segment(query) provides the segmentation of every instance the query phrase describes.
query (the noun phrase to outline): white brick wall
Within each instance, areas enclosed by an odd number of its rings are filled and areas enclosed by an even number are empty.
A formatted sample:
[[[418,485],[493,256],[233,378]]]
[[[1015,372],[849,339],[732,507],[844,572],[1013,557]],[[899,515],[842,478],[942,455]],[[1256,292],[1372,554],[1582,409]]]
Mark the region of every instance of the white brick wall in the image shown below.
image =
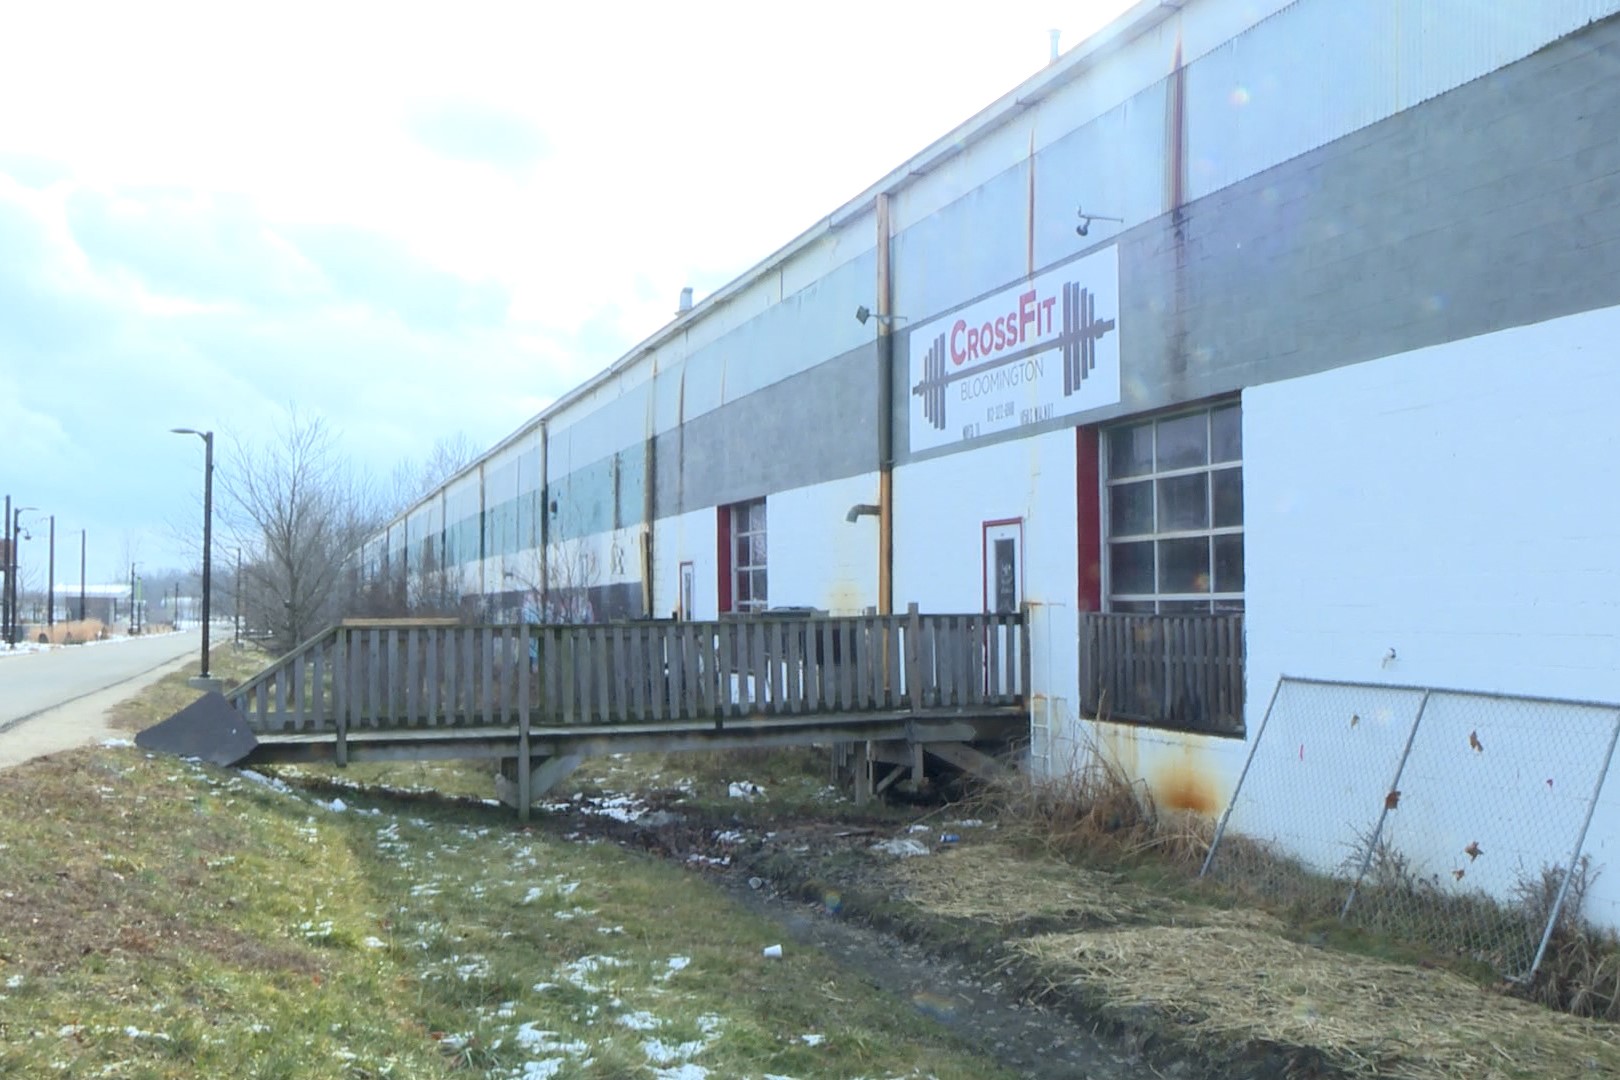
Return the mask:
[[[1456,342],[1253,389],[1243,395],[1244,423],[1249,725],[1252,737],[1279,674],[1620,701],[1620,348],[1620,308],[1610,308]],[[1610,778],[1586,850],[1607,870],[1588,906],[1593,916],[1620,926],[1620,779]],[[1563,860],[1565,839],[1532,835],[1548,822],[1526,819],[1512,845]],[[1570,747],[1577,760],[1606,748]],[[1491,748],[1511,762],[1514,746]],[[1449,852],[1453,837],[1431,840]]]

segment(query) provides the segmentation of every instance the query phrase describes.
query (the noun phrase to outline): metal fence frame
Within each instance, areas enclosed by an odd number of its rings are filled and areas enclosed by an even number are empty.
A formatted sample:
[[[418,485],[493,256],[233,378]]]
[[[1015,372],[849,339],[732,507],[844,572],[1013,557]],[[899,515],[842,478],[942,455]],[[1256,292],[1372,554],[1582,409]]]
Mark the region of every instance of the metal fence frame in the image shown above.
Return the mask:
[[[1580,861],[1593,816],[1620,740],[1620,703],[1391,683],[1375,683],[1282,675],[1278,678],[1232,794],[1219,821],[1199,874],[1200,879],[1209,874],[1262,742],[1270,726],[1279,695],[1286,684],[1422,694],[1388,790],[1397,794],[1401,791],[1402,778],[1431,699],[1442,696],[1587,709],[1615,714],[1609,738],[1567,860],[1562,866],[1563,874],[1528,971],[1502,973],[1516,983],[1532,981],[1540,966],[1557,925]],[[1383,835],[1392,806],[1387,800],[1339,913],[1341,923],[1349,916]]]

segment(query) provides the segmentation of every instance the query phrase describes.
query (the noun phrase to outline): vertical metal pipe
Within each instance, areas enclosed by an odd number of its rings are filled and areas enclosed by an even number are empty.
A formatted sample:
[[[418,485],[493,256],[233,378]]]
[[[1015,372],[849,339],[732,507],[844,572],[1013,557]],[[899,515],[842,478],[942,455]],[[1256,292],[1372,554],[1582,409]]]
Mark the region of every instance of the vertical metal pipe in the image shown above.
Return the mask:
[[[540,604],[540,618],[542,623],[549,621],[550,605],[550,560],[548,547],[550,534],[550,503],[548,469],[548,433],[546,420],[542,419],[540,425],[538,495],[538,551],[536,567],[539,578]]]
[[[5,573],[5,580],[0,585],[0,638],[7,644],[15,644],[11,635],[11,586],[14,575],[12,564],[14,557],[14,540],[12,532],[11,498],[8,494],[5,498],[4,524],[5,534],[5,547],[4,558],[0,560],[0,572]]]
[[[1385,822],[1391,809],[1391,798],[1386,794],[1386,799],[1355,880],[1347,896],[1339,917],[1341,923],[1345,920],[1368,870],[1377,848]],[[1400,781],[1431,693],[1425,689],[1418,711],[1411,728],[1394,776],[1389,784],[1389,794],[1393,795],[1399,791]]]
[[[47,595],[47,627],[54,627],[54,581],[55,567],[54,556],[55,552],[54,537],[54,514],[49,516],[49,545]]]
[[[893,614],[893,498],[892,485],[894,420],[893,416],[894,342],[892,331],[892,280],[890,254],[890,195],[881,191],[876,198],[877,254],[876,300],[878,319],[877,335],[879,379],[878,395],[879,517],[879,565],[878,610],[881,615]]]
[[[1615,722],[1603,764],[1598,773],[1582,824],[1571,853],[1564,877],[1548,917],[1548,921],[1541,938],[1530,968],[1523,979],[1527,982],[1533,979],[1543,959],[1566,898],[1596,806],[1612,764],[1617,742],[1620,738],[1620,712],[1617,712]]]
[[[1267,727],[1284,678],[1279,678],[1275,685],[1257,732],[1226,808],[1217,826],[1199,873],[1200,879],[1206,876],[1228,824],[1230,817]]]
[[[202,433],[205,444],[205,495],[203,541],[202,586],[201,677],[207,679],[210,674],[209,668],[211,580],[211,522],[213,459],[213,432]]]

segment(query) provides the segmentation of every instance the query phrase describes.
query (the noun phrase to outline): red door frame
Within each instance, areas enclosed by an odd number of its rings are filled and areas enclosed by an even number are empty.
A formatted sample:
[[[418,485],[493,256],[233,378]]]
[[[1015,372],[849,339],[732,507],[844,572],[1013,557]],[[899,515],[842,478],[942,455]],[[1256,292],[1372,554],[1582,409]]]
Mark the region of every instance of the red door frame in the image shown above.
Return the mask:
[[[1099,433],[1095,426],[1077,428],[1076,467],[1077,498],[1076,547],[1078,591],[1078,611],[1094,612],[1102,610],[1102,561],[1103,557]]]
[[[1023,578],[1026,562],[1024,544],[1023,518],[1006,518],[983,521],[981,525],[981,587],[983,612],[990,613],[988,601],[988,533],[991,528],[1013,526],[1018,527],[1018,553],[1019,559],[1018,572],[1021,576],[1018,589],[1020,596],[1024,593]]]

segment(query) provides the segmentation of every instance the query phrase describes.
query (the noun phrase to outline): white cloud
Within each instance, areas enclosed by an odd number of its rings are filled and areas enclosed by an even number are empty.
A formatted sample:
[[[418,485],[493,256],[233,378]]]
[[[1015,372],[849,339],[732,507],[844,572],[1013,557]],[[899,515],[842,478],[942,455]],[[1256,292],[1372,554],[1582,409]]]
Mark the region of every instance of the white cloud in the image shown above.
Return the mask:
[[[331,419],[362,464],[378,470],[458,429],[488,444],[669,319],[683,284],[711,292],[1042,65],[1048,25],[1064,27],[1068,45],[1128,3],[1015,0],[958,11],[930,3],[769,5],[730,0],[702,3],[537,4],[475,0],[453,6],[295,0],[250,10],[199,0],[161,0],[139,5],[61,0],[9,9],[0,45],[0,99],[28,105],[0,111],[0,376],[11,415],[54,448],[47,468],[28,471],[0,456],[0,489],[112,529],[162,534],[161,521],[189,516],[189,458],[162,432],[177,423],[256,433],[290,399]]]

